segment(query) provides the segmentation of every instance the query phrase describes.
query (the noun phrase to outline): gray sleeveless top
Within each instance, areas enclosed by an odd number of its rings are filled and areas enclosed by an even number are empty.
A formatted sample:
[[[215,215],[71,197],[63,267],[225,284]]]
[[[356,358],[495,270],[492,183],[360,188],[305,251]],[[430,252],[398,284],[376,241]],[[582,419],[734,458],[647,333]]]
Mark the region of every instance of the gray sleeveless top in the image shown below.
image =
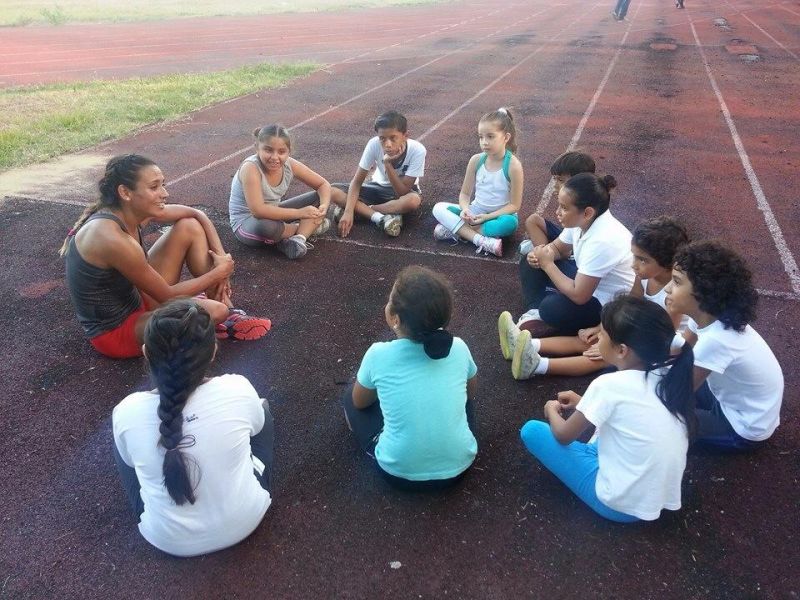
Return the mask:
[[[241,169],[244,164],[250,162],[256,165],[261,176],[261,182],[262,192],[265,203],[276,204],[281,200],[286,193],[293,179],[293,174],[288,159],[283,168],[283,176],[281,182],[276,186],[271,186],[268,182],[266,174],[256,154],[245,159],[233,177],[229,202],[229,211],[231,228],[235,231],[239,228],[244,220],[252,215],[245,198],[244,191],[240,176]]]
[[[142,301],[138,289],[116,269],[105,269],[99,268],[85,261],[78,250],[73,236],[69,241],[66,257],[66,283],[79,321],[88,337],[92,338],[118,327],[125,319],[141,305]],[[86,223],[96,219],[108,219],[116,222],[127,233],[124,223],[115,215],[107,213],[95,213],[87,219]],[[138,238],[143,247],[141,231],[137,230]]]

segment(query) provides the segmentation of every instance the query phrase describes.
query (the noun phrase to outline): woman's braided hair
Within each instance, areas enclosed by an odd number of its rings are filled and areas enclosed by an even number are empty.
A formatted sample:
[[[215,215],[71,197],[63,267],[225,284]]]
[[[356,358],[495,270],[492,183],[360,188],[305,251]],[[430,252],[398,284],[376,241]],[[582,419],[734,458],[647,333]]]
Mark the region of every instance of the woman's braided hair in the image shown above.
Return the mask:
[[[214,355],[216,347],[214,322],[207,311],[192,300],[176,300],[165,305],[155,311],[147,324],[144,334],[145,351],[153,381],[159,392],[160,400],[157,413],[161,421],[159,444],[166,449],[163,465],[164,486],[177,505],[196,502],[187,462],[188,457],[181,450],[195,444],[194,438],[183,434],[183,409],[190,395],[202,382]]]
[[[117,188],[122,185],[132,190],[136,187],[140,170],[145,167],[155,165],[153,161],[140,155],[132,154],[126,154],[113,157],[107,164],[105,172],[98,185],[100,194],[100,198],[86,208],[70,230],[59,251],[59,256],[64,256],[68,250],[69,239],[75,235],[88,218],[99,210],[105,208],[120,208],[120,199]]]

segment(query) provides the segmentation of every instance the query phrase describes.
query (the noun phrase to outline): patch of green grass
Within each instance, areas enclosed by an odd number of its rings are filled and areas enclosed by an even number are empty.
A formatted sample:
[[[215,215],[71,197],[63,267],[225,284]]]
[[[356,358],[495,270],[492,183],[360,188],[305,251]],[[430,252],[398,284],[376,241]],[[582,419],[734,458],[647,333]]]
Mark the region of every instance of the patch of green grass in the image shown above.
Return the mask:
[[[304,76],[318,68],[314,63],[301,63],[284,65],[265,64],[206,74],[172,75],[114,81],[100,81],[0,89],[0,112],[4,117],[0,124],[0,170],[33,163],[127,134],[145,125],[172,119],[211,104],[266,88],[278,87],[295,78]],[[249,130],[261,123],[243,124],[244,129]]]
[[[0,0],[0,26],[18,26],[34,23],[47,23],[58,25],[68,22],[111,21],[135,21],[184,17],[249,15],[288,12],[310,12],[431,3],[435,3],[443,0],[281,0],[261,4],[252,0],[195,0],[191,3],[184,0],[67,0],[8,0]]]

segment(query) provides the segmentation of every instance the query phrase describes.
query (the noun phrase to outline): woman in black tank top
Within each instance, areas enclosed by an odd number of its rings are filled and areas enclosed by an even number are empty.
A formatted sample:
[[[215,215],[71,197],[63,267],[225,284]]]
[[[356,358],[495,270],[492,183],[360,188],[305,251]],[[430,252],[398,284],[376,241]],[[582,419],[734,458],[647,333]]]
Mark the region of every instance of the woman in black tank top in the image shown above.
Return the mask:
[[[143,332],[152,310],[173,298],[200,296],[195,300],[206,309],[217,325],[217,336],[241,339],[258,339],[272,326],[269,320],[252,317],[233,307],[231,300],[230,276],[233,270],[233,259],[224,250],[215,228],[205,213],[187,206],[165,204],[168,196],[161,171],[153,161],[138,155],[130,154],[111,158],[99,185],[100,199],[87,208],[72,228],[61,249],[61,256],[66,255],[67,285],[80,322],[94,347],[103,354],[119,358],[140,356]],[[173,223],[172,227],[155,242],[149,252],[143,247],[140,226],[151,221]],[[192,278],[180,281],[183,266],[192,274]]]

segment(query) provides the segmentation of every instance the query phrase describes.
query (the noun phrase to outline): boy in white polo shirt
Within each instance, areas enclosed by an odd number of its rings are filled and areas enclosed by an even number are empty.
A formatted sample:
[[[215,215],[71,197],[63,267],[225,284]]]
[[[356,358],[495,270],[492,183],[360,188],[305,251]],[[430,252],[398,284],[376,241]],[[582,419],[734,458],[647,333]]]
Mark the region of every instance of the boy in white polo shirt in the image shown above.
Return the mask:
[[[760,445],[771,436],[779,424],[784,385],[782,370],[769,346],[749,324],[755,317],[757,294],[753,286],[751,273],[743,259],[732,250],[715,241],[691,243],[676,254],[672,281],[667,287],[667,303],[671,310],[690,316],[689,329],[684,335],[689,343],[694,345],[695,360],[694,383],[697,399],[697,442],[727,450],[748,450]]]
[[[338,197],[334,200],[338,205],[334,213],[340,236],[345,237],[350,234],[355,214],[368,219],[388,235],[394,237],[399,235],[402,225],[402,214],[409,213],[417,209],[421,202],[421,191],[418,179],[424,175],[426,149],[421,143],[408,137],[406,117],[395,111],[389,111],[378,116],[374,125],[376,135],[367,142],[355,174],[349,184],[333,184],[347,193],[344,205]],[[371,171],[372,175],[371,181],[365,182]]]

